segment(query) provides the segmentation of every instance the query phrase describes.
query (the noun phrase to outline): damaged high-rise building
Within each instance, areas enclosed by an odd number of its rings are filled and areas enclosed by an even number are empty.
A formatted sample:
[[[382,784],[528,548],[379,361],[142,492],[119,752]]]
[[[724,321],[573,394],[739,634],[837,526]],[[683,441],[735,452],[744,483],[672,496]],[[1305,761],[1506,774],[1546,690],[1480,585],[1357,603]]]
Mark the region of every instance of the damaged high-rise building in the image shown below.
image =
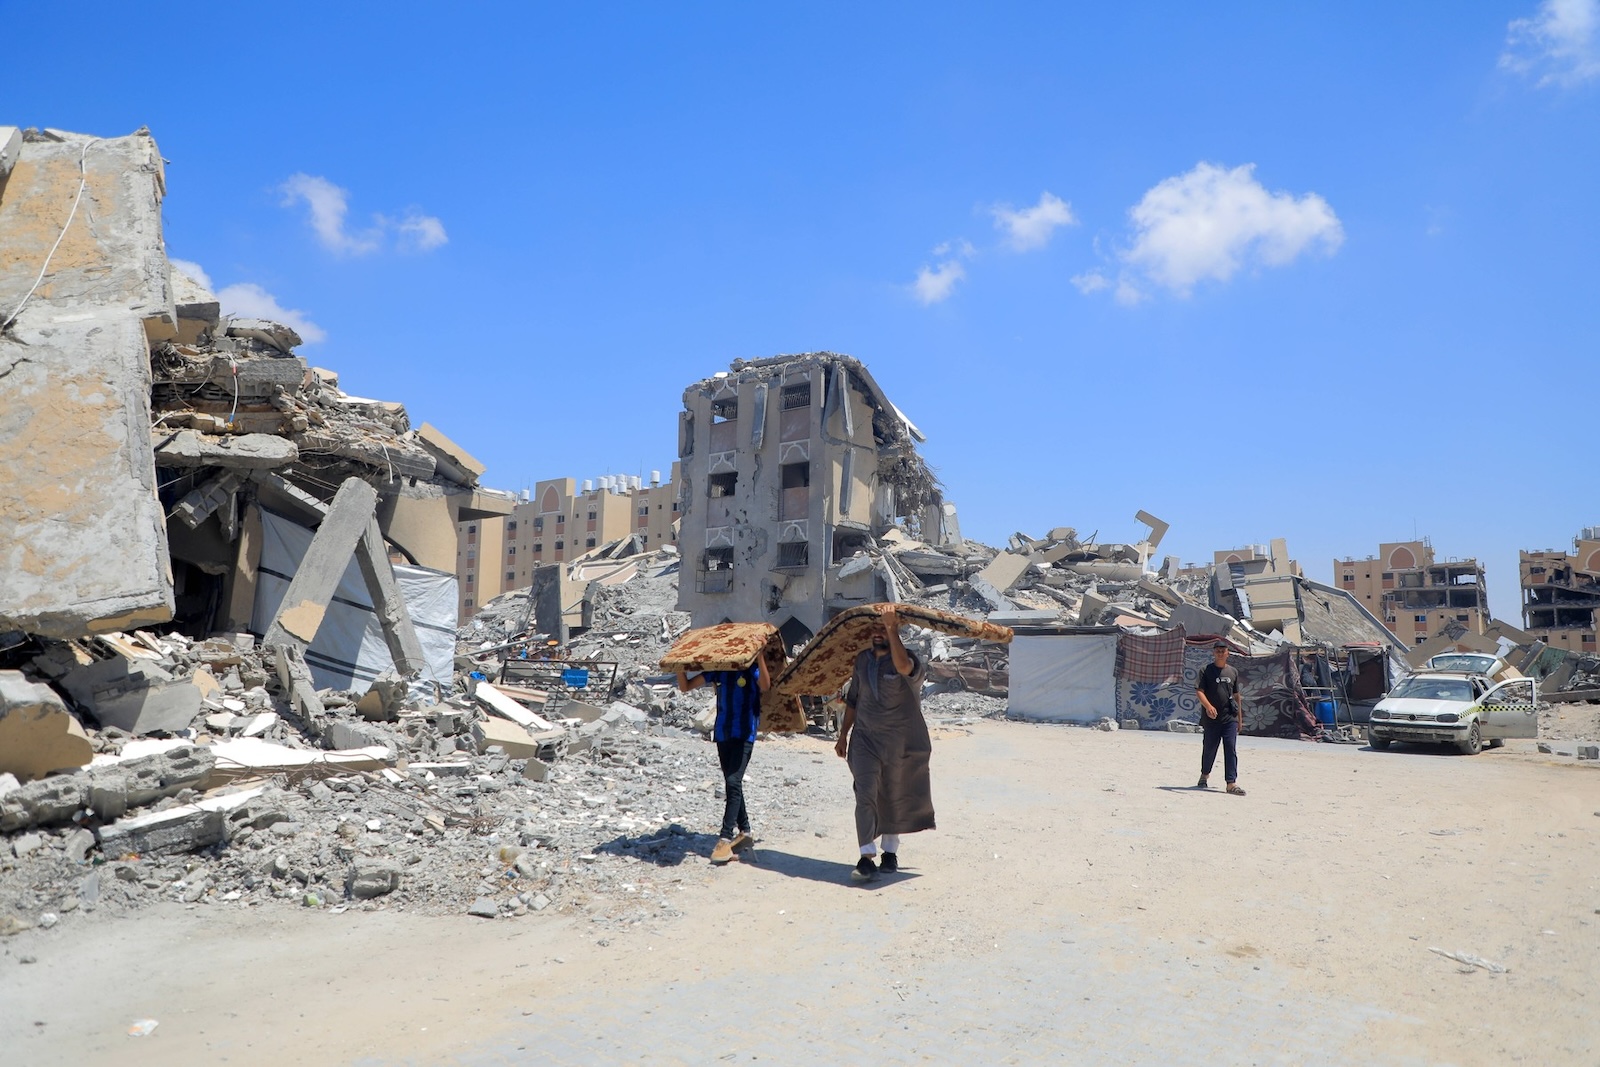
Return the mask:
[[[725,620],[771,622],[792,646],[810,637],[829,617],[853,605],[895,598],[894,574],[867,552],[899,519],[930,544],[959,540],[953,507],[944,503],[937,480],[915,449],[924,436],[888,398],[859,359],[823,352],[735,361],[729,369],[686,388],[679,435],[682,575],[678,603],[700,626]]]

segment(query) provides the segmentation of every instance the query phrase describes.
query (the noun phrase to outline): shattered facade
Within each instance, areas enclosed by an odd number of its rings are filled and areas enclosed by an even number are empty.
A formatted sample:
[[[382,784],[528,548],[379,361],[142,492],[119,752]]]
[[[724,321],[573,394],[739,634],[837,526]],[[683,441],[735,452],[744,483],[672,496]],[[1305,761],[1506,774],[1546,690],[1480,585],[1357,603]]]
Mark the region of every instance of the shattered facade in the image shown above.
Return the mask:
[[[1593,654],[1597,651],[1596,638],[1600,630],[1600,527],[1587,527],[1573,541],[1574,551],[1570,553],[1560,550],[1524,550],[1519,553],[1519,577],[1525,630],[1553,647],[1572,652]]]
[[[699,626],[728,620],[771,622],[792,646],[810,638],[832,615],[855,605],[892,598],[884,571],[867,555],[876,535],[889,531],[896,518],[909,517],[920,530],[943,515],[940,488],[914,447],[923,436],[887,398],[860,360],[825,352],[734,362],[730,370],[699,381],[684,391],[679,436],[681,543],[686,573],[679,589],[679,605]]]
[[[1334,584],[1358,597],[1401,640],[1416,646],[1459,624],[1480,635],[1490,619],[1484,569],[1476,559],[1437,561],[1430,540],[1424,539],[1409,542],[1380,544],[1378,555],[1361,560],[1350,558],[1334,561]]]

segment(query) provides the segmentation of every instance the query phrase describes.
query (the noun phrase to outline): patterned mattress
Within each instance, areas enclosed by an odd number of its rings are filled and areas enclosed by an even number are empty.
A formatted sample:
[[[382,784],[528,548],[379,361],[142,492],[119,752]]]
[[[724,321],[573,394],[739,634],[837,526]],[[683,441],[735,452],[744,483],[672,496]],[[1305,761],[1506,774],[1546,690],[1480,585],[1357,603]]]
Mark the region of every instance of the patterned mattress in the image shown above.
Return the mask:
[[[742,670],[752,665],[765,647],[772,645],[775,653],[768,659],[781,663],[784,659],[782,644],[776,627],[765,623],[730,623],[686,631],[659,661],[663,670],[709,671]]]
[[[870,604],[848,609],[830,620],[779,675],[773,686],[774,691],[786,695],[833,695],[850,680],[856,656],[870,645],[873,633],[880,629],[879,617],[886,609],[895,608],[902,623],[953,635],[1009,644],[1014,634],[1010,628],[934,609],[902,604]]]

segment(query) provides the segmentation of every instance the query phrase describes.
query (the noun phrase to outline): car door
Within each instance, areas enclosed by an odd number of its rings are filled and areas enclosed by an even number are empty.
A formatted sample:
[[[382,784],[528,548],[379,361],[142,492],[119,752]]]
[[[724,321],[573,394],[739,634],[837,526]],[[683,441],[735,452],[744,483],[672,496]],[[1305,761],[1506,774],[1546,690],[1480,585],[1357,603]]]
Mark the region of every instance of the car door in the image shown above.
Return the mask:
[[[1537,736],[1537,704],[1534,680],[1524,678],[1508,680],[1492,688],[1480,701],[1482,733],[1485,738],[1531,738]]]

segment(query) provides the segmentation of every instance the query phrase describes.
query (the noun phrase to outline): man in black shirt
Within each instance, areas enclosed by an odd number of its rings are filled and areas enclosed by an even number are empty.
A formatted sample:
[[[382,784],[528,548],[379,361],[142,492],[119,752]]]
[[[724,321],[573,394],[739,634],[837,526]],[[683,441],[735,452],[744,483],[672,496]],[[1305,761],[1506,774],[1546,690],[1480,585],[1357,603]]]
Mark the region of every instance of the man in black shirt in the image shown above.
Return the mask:
[[[1205,717],[1202,721],[1203,733],[1202,771],[1196,788],[1208,788],[1208,777],[1213,767],[1219,744],[1223,749],[1227,793],[1243,796],[1245,792],[1238,784],[1237,736],[1242,720],[1242,703],[1237,669],[1228,665],[1229,647],[1226,642],[1218,641],[1213,648],[1213,663],[1206,666],[1200,674],[1196,688]]]

